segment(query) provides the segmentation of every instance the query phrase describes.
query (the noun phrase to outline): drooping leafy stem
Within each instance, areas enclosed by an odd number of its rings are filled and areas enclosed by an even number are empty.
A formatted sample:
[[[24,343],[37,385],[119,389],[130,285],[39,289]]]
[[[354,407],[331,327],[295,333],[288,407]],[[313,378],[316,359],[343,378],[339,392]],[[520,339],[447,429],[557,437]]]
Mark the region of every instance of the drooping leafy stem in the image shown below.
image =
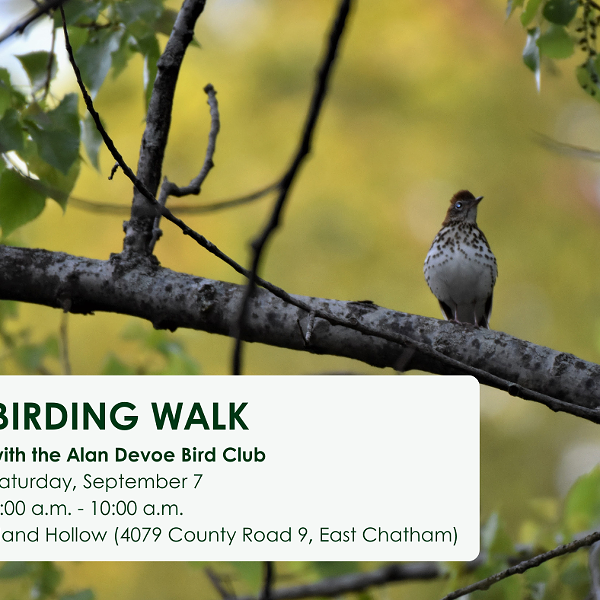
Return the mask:
[[[598,73],[599,68],[598,61],[598,55],[596,46],[597,32],[598,25],[600,24],[600,16],[597,16],[595,3],[588,0],[584,0],[581,21],[575,29],[575,33],[581,35],[577,41],[581,50],[586,53],[586,57],[583,63],[577,67],[576,74],[581,87],[594,98],[600,90],[598,85],[600,80]]]
[[[523,62],[534,74],[538,90],[540,89],[541,67],[544,61],[562,60],[571,57],[577,46],[584,54],[583,61],[575,67],[575,73],[578,83],[585,92],[600,102],[600,59],[597,48],[597,37],[600,24],[600,4],[592,0],[509,0],[507,11],[509,17],[517,8],[521,8],[520,22],[528,33],[523,53]]]

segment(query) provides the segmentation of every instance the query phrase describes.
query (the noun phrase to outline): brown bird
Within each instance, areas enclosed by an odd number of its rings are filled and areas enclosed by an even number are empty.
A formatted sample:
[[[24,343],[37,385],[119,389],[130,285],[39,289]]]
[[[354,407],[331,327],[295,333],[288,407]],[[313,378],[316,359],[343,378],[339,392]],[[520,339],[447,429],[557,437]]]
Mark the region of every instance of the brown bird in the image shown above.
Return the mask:
[[[484,196],[476,197],[466,189],[456,193],[452,199],[441,229],[435,238],[425,260],[424,269],[425,278],[431,290],[438,300],[444,316],[448,320],[468,323],[488,328],[492,308],[493,290],[497,276],[497,263],[485,236],[476,223],[478,205]]]

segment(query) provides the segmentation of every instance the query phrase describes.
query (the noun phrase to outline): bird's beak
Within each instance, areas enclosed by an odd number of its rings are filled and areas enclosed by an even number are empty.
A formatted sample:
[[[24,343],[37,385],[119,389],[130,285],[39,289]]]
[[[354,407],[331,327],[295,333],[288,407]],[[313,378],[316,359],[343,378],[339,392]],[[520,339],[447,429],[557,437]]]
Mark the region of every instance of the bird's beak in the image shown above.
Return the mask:
[[[483,196],[482,196],[475,198],[476,203],[478,204],[483,198]]]

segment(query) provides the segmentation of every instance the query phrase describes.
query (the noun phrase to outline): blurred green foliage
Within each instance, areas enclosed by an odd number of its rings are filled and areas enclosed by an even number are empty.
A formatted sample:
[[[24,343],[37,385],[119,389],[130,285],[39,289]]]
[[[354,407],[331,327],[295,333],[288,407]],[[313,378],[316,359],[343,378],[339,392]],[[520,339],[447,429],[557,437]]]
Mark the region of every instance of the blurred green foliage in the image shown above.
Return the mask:
[[[445,574],[438,583],[434,594],[447,593],[476,581],[489,577],[537,554],[553,549],[556,545],[570,542],[600,526],[600,465],[574,483],[561,507],[528,523],[528,535],[517,544],[512,538],[498,514],[494,512],[481,527],[481,560],[473,570],[462,563],[446,563]],[[515,575],[491,586],[488,590],[473,592],[471,597],[498,600],[531,600],[585,598],[590,588],[590,575],[586,548],[548,561],[519,575]],[[95,596],[90,589],[66,593],[59,590],[62,579],[62,570],[52,562],[6,562],[0,569],[0,579],[18,580],[19,586],[13,586],[15,599],[33,597],[42,599],[73,600],[93,600]],[[374,568],[373,563],[333,562],[301,562],[275,563],[277,585],[287,587],[327,578],[333,578]],[[261,562],[239,562],[235,563],[196,563],[196,569],[209,568],[223,588],[236,595],[251,594],[258,597],[264,582],[264,568]],[[357,594],[365,600],[377,594],[376,590],[367,590]],[[200,573],[196,585],[204,585]]]

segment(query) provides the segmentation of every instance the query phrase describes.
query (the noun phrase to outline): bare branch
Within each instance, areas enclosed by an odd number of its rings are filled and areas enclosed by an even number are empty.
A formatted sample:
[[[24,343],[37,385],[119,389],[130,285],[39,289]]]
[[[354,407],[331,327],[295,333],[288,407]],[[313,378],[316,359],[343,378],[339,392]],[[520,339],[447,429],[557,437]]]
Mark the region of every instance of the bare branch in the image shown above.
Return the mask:
[[[548,405],[554,410],[560,410],[596,422],[600,422],[600,366],[570,355],[514,338],[507,334],[393,311],[372,305],[290,295],[281,290],[281,300],[272,293],[258,289],[253,299],[245,340],[303,351],[350,357],[378,367],[394,367],[405,347],[416,350],[405,368],[444,374],[474,373],[481,383],[502,389]],[[71,313],[88,313],[99,310],[127,314],[149,320],[156,328],[173,330],[184,327],[230,336],[235,324],[244,288],[238,285],[213,281],[171,271],[152,263],[145,263],[134,269],[118,254],[106,262],[40,250],[0,246],[0,298],[63,308],[65,298],[71,299]],[[305,331],[311,310],[317,317],[308,349],[298,327],[299,319]],[[262,282],[275,292],[280,289],[267,282]]]
[[[405,581],[424,581],[448,577],[448,571],[437,562],[412,562],[410,563],[392,563],[367,572],[345,574],[340,576],[325,578],[316,582],[272,590],[271,600],[298,600],[303,598],[324,597],[336,597],[351,593],[357,593],[367,589]],[[484,554],[480,554],[475,560],[465,563],[464,568],[465,572],[472,572],[486,560]],[[253,596],[242,596],[237,600],[260,600]]]
[[[226,200],[218,200],[204,204],[172,204],[170,210],[173,214],[188,215],[194,215],[220,211],[250,203],[265,197],[268,194],[277,189],[278,183],[273,183],[265,188],[238,198],[233,198]],[[96,202],[73,196],[69,196],[69,206],[90,212],[102,214],[123,215],[128,215],[132,209],[124,204],[112,204],[109,202]]]
[[[600,161],[600,151],[580,146],[573,145],[562,142],[540,133],[535,133],[536,141],[546,148],[550,150],[567,156],[595,161]]]
[[[264,561],[264,575],[263,586],[259,596],[259,600],[272,600],[272,590],[274,579],[274,561]]]
[[[226,589],[220,576],[216,573],[209,567],[205,567],[205,572],[212,584],[215,588],[223,600],[235,598],[235,594],[232,592],[230,592]]]
[[[521,574],[546,562],[557,557],[574,552],[583,547],[590,546],[596,542],[600,541],[600,530],[568,544],[560,545],[552,550],[535,556],[505,570],[495,574],[487,578],[457,590],[445,596],[442,600],[454,600],[477,590],[486,590],[496,583],[513,575],[517,574]]]
[[[278,226],[283,208],[294,180],[306,156],[310,153],[313,133],[328,89],[329,80],[340,42],[352,4],[352,0],[341,0],[338,8],[336,17],[329,35],[327,51],[318,70],[314,89],[311,100],[299,147],[288,170],[282,178],[279,193],[269,220],[262,233],[252,244],[253,258],[246,290],[240,311],[236,334],[236,340],[233,356],[233,374],[241,374],[242,331],[245,325],[250,297],[254,293],[257,282],[257,277],[263,250],[270,236]]]
[[[197,177],[192,180],[188,186],[180,188],[165,177],[160,192],[158,200],[159,205],[164,207],[169,196],[173,195],[179,197],[187,195],[197,195],[201,192],[201,187],[209,172],[214,166],[213,158],[216,147],[216,140],[220,127],[218,104],[216,97],[216,91],[211,84],[207,84],[204,89],[208,97],[208,103],[210,108],[211,124],[205,158],[203,165]],[[149,250],[152,254],[156,243],[162,233],[159,228],[161,215],[159,213],[155,218],[152,236],[149,246]]]
[[[216,147],[216,139],[220,129],[220,122],[216,92],[212,84],[207,84],[204,89],[208,97],[207,102],[210,108],[211,126],[209,133],[208,143],[204,163],[197,177],[192,180],[188,186],[180,188],[172,182],[163,183],[159,200],[160,203],[164,192],[166,196],[173,195],[171,196],[182,197],[188,195],[197,195],[201,192],[201,187],[209,172],[213,168],[214,164],[213,159]],[[166,197],[162,203],[166,203]]]
[[[381,586],[391,583],[406,581],[425,581],[440,578],[445,576],[444,570],[436,562],[424,562],[422,563],[393,563],[365,573],[351,573],[340,576],[328,578],[312,583],[277,589],[272,590],[271,600],[296,600],[304,598],[325,597],[336,597],[355,592],[359,592],[372,587]],[[239,597],[239,600],[259,600],[251,596]]]
[[[154,83],[146,117],[146,126],[142,139],[136,175],[154,198],[161,180],[162,165],[171,122],[174,95],[181,66],[187,48],[193,39],[194,29],[197,20],[204,9],[205,0],[184,0],[178,13],[164,51],[157,62],[157,74]],[[136,184],[131,211],[131,217],[125,225],[124,253],[141,256],[150,256],[149,248],[156,212],[146,201],[148,197]]]

